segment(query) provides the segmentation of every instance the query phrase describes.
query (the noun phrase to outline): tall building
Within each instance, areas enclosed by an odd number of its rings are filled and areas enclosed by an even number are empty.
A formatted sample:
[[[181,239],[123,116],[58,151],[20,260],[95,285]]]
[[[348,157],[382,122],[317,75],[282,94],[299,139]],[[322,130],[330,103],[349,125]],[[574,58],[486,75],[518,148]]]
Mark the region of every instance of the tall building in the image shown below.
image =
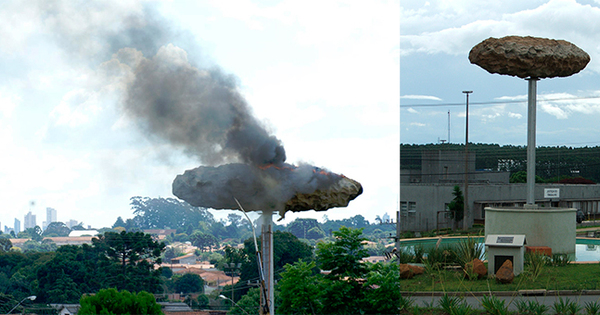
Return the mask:
[[[28,214],[24,216],[24,229],[33,228],[37,225],[36,222],[36,215],[33,215],[31,211],[30,210]]]
[[[76,220],[72,220],[72,219],[68,221],[66,225],[70,228],[74,228],[72,227],[78,225],[78,223]]]
[[[15,217],[13,232],[14,230],[15,236],[21,231],[21,222],[17,219]]]
[[[53,208],[47,207],[46,210],[46,221],[43,222],[43,229],[45,230],[48,225],[53,222],[57,222],[57,211]]]

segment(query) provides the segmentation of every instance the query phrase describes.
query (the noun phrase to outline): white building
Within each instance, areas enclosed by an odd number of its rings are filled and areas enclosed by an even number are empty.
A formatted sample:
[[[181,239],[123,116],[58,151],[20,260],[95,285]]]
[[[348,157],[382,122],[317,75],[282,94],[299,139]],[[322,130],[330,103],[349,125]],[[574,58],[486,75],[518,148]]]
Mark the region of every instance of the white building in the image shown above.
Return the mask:
[[[14,230],[15,236],[21,231],[21,222],[17,219],[15,217],[13,232]]]
[[[33,215],[31,211],[29,211],[29,213],[24,216],[24,229],[33,228],[37,225],[36,222],[36,215]]]
[[[46,210],[46,221],[43,222],[43,229],[45,230],[48,225],[53,222],[57,222],[57,211],[53,208],[47,207]]]

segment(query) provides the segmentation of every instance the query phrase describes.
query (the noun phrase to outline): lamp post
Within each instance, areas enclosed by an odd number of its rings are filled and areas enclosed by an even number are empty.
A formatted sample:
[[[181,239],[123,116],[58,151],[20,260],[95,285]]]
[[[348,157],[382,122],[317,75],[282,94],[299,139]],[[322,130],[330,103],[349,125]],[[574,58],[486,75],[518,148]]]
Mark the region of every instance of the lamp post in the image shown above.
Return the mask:
[[[468,174],[469,170],[468,168],[469,162],[468,153],[469,155],[468,148],[468,144],[469,142],[468,137],[469,133],[468,130],[468,126],[469,118],[468,120],[469,108],[469,94],[474,91],[462,91],[462,93],[466,94],[466,125],[465,140],[465,168],[464,191],[464,199],[463,222],[463,229],[468,229],[468,221],[467,219],[469,214],[468,195]]]
[[[224,299],[231,301],[234,305],[241,309],[245,314],[250,315],[250,314],[241,307],[231,299],[223,295],[219,295],[219,298]]]
[[[242,264],[241,263],[237,263],[231,262],[229,265],[225,264],[225,269],[229,269],[229,270],[231,277],[231,300],[234,300],[234,277],[236,276],[240,269]]]
[[[6,314],[9,314],[14,310],[26,300],[28,299],[32,301],[36,299],[36,296],[29,296],[27,297],[22,300]]]

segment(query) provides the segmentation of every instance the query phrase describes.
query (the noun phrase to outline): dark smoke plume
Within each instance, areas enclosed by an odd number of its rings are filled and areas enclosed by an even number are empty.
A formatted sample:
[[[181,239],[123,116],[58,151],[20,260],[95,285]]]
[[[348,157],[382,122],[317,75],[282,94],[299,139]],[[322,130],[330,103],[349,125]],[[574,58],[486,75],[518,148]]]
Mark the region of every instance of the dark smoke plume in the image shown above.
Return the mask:
[[[157,55],[150,59],[143,58],[135,69],[135,78],[128,88],[125,103],[125,110],[132,116],[136,118],[147,131],[183,148],[188,153],[199,157],[204,164],[217,165],[226,162],[241,162],[256,165],[275,164],[279,165],[286,160],[285,151],[280,141],[269,133],[254,116],[246,101],[240,93],[233,77],[223,74],[219,69],[203,70],[191,66],[184,51],[172,45],[160,48]]]

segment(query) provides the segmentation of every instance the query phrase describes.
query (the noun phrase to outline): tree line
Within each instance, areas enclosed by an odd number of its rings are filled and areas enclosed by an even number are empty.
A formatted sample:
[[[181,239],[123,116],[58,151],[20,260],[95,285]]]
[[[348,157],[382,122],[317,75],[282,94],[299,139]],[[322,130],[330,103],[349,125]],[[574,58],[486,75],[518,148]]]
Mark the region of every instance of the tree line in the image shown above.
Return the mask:
[[[600,146],[595,147],[539,146],[536,150],[536,176],[543,180],[556,182],[569,178],[585,178],[596,183],[600,181]],[[476,154],[475,166],[477,170],[500,171],[508,171],[512,174],[522,171],[526,171],[527,165],[527,147],[523,146],[474,143],[469,143],[469,151]],[[443,143],[445,144],[400,144],[400,165],[402,169],[421,169],[421,152],[425,150],[443,150],[464,152],[465,148],[464,144]]]

